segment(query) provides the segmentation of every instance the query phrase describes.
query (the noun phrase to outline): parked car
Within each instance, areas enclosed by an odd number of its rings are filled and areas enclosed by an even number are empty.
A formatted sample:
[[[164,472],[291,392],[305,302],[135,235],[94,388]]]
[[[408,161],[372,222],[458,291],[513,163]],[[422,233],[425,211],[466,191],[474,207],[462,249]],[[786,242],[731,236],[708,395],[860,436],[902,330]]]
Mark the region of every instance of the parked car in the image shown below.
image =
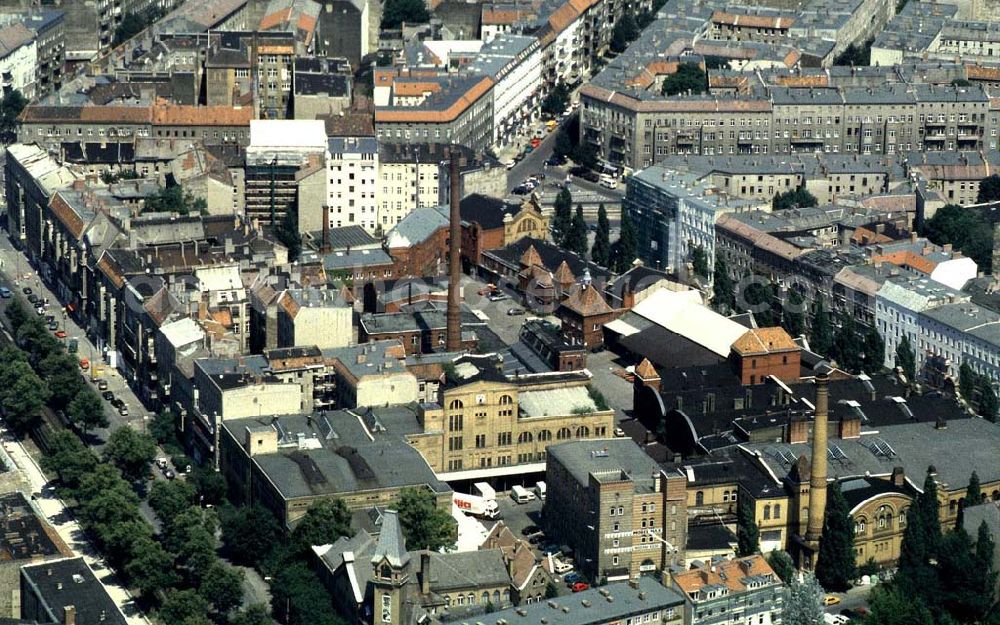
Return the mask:
[[[99,391],[107,391],[108,389],[108,383],[106,380],[102,379],[97,382],[97,387]]]
[[[58,330],[59,326],[57,322],[56,321],[52,321],[47,324],[48,329],[53,332]]]
[[[83,358],[79,360],[79,365],[82,370],[88,370],[90,366],[89,360],[87,358]]]
[[[12,291],[8,288],[4,287],[0,287],[0,298],[7,299],[12,297]]]
[[[829,595],[825,595],[823,602],[825,606],[829,606],[836,605],[841,603],[841,599],[836,596],[827,594]]]
[[[528,537],[528,543],[534,546],[537,546],[545,539],[544,534],[536,534]]]
[[[110,403],[116,408],[119,408],[124,405],[124,402],[119,398],[115,398],[111,400],[110,399]]]
[[[32,290],[31,288],[26,286],[22,288],[22,293],[25,295],[30,295],[32,294]]]
[[[67,334],[64,330],[56,330],[54,333],[55,338],[60,339],[62,339],[66,338]]]
[[[120,416],[128,416],[129,413],[128,408],[126,405],[123,404],[118,407],[118,412]]]
[[[492,292],[488,297],[489,300],[493,302],[503,301],[509,298],[505,293],[501,292]]]
[[[541,143],[541,139],[537,137],[535,137],[531,139],[530,144],[532,148],[537,148]]]
[[[553,155],[545,161],[545,164],[549,166],[559,166],[563,165],[567,162],[565,157],[561,156]]]
[[[571,590],[575,593],[584,591],[590,588],[589,584],[582,582],[576,582],[571,585]]]
[[[33,305],[36,305],[39,300],[38,296],[32,293],[27,296],[27,300]]]
[[[55,320],[55,316],[51,314],[46,314],[45,319],[46,323],[50,323]]]
[[[624,430],[620,427],[615,427],[613,431],[614,436],[617,437],[625,437],[626,434],[625,434]]]
[[[166,479],[171,480],[175,479],[176,475],[174,471],[167,469],[164,473],[164,477],[165,475]]]
[[[515,195],[526,195],[531,192],[532,189],[522,184],[515,187],[510,192]]]
[[[490,294],[497,290],[496,285],[492,284],[487,284],[486,286],[478,290],[478,295],[485,296]]]
[[[102,398],[110,402],[114,402],[115,401],[115,397],[112,391],[106,390],[101,393]]]
[[[583,577],[580,573],[576,572],[570,572],[563,577],[563,579],[567,584],[571,584],[584,581]]]
[[[517,316],[524,315],[525,313],[524,309],[518,308],[510,308],[507,312],[508,317],[509,316]]]

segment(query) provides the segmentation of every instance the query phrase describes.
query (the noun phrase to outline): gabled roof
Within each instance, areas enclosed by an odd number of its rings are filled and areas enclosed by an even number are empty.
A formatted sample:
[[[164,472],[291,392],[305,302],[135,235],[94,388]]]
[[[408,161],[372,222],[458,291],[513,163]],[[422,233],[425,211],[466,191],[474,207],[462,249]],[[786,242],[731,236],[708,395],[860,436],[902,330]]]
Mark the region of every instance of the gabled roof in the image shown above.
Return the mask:
[[[799,348],[785,330],[780,327],[771,327],[767,328],[757,328],[749,330],[733,343],[732,347],[739,355],[760,354],[767,354],[772,352],[789,351],[797,351]]]
[[[577,291],[563,302],[562,306],[584,317],[614,313],[613,309],[607,304],[596,289],[590,283]]]
[[[574,282],[576,278],[564,259],[557,268],[553,275],[556,281],[561,284],[566,284]]]
[[[520,259],[520,264],[525,267],[542,266],[542,261],[534,245],[530,245],[526,251],[522,255]]]

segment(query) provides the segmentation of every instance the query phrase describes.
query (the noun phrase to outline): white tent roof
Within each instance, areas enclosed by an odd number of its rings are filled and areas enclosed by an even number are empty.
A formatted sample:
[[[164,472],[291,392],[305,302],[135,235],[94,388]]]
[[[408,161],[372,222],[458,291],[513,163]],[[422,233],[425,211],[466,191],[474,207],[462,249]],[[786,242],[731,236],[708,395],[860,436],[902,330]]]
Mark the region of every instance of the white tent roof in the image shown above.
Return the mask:
[[[635,306],[633,312],[670,331],[680,335],[723,357],[727,357],[734,342],[748,331],[746,327],[711,310],[703,304],[700,293],[694,290],[680,292],[660,289]]]

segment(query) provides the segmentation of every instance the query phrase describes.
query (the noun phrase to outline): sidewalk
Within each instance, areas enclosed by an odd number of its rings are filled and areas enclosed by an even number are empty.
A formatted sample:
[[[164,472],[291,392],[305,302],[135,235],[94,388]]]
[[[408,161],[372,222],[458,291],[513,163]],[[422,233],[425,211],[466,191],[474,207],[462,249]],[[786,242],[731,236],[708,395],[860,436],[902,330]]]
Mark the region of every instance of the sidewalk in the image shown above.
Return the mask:
[[[21,443],[8,434],[5,429],[0,428],[3,444],[4,453],[29,482],[34,493],[40,493],[33,503],[66,543],[76,554],[81,556],[94,573],[123,614],[130,625],[150,625],[150,621],[143,615],[127,616],[127,613],[136,611],[131,594],[113,579],[113,573],[96,554],[97,552],[87,539],[82,529],[52,489],[43,489],[47,481],[40,468]]]

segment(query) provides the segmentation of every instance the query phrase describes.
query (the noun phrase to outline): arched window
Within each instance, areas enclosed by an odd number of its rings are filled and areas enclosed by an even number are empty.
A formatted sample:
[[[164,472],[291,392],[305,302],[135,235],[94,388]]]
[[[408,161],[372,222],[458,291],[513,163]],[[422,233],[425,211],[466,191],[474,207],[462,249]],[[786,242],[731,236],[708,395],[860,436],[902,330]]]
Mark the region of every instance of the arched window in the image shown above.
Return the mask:
[[[518,437],[518,443],[529,443],[533,441],[533,436],[531,432],[521,432]]]
[[[552,433],[548,430],[540,430],[538,433],[538,440],[543,442],[546,441],[550,441],[552,438]]]
[[[461,606],[466,604],[465,603],[465,599],[464,595],[459,594],[457,597],[457,605]]]
[[[469,592],[467,599],[469,605],[474,605],[475,603],[475,598],[474,594],[470,593]]]
[[[493,604],[499,607],[500,603],[500,592],[495,590],[493,593]]]
[[[780,519],[781,517],[781,504],[774,504],[773,515],[774,515],[774,519]]]
[[[768,521],[771,517],[771,507],[769,504],[764,506],[763,511],[763,519]]]
[[[451,599],[450,595],[447,595],[444,597],[446,606],[449,606],[450,608],[451,603]]]
[[[590,433],[589,427],[585,426],[579,426],[576,431],[576,437],[581,438],[588,437]]]
[[[562,440],[570,438],[572,434],[570,428],[563,427],[558,430],[557,435],[557,440]]]
[[[864,534],[866,531],[866,519],[860,518],[856,521],[855,528],[855,533],[858,535]]]
[[[489,592],[485,590],[482,594],[482,604],[485,604],[484,605],[489,603]]]
[[[697,491],[696,494],[696,499],[695,504],[696,506],[700,506],[704,505],[704,495],[703,491]]]
[[[499,399],[499,404],[502,405],[508,405],[513,403],[511,396],[507,395],[502,395]]]
[[[899,512],[898,519],[898,523],[900,527],[904,527],[906,524],[908,509],[904,509]]]
[[[722,497],[722,501],[724,502],[728,502],[729,500],[729,491],[723,491]]]
[[[449,405],[449,409],[461,409],[465,406],[461,400],[452,400]]]

